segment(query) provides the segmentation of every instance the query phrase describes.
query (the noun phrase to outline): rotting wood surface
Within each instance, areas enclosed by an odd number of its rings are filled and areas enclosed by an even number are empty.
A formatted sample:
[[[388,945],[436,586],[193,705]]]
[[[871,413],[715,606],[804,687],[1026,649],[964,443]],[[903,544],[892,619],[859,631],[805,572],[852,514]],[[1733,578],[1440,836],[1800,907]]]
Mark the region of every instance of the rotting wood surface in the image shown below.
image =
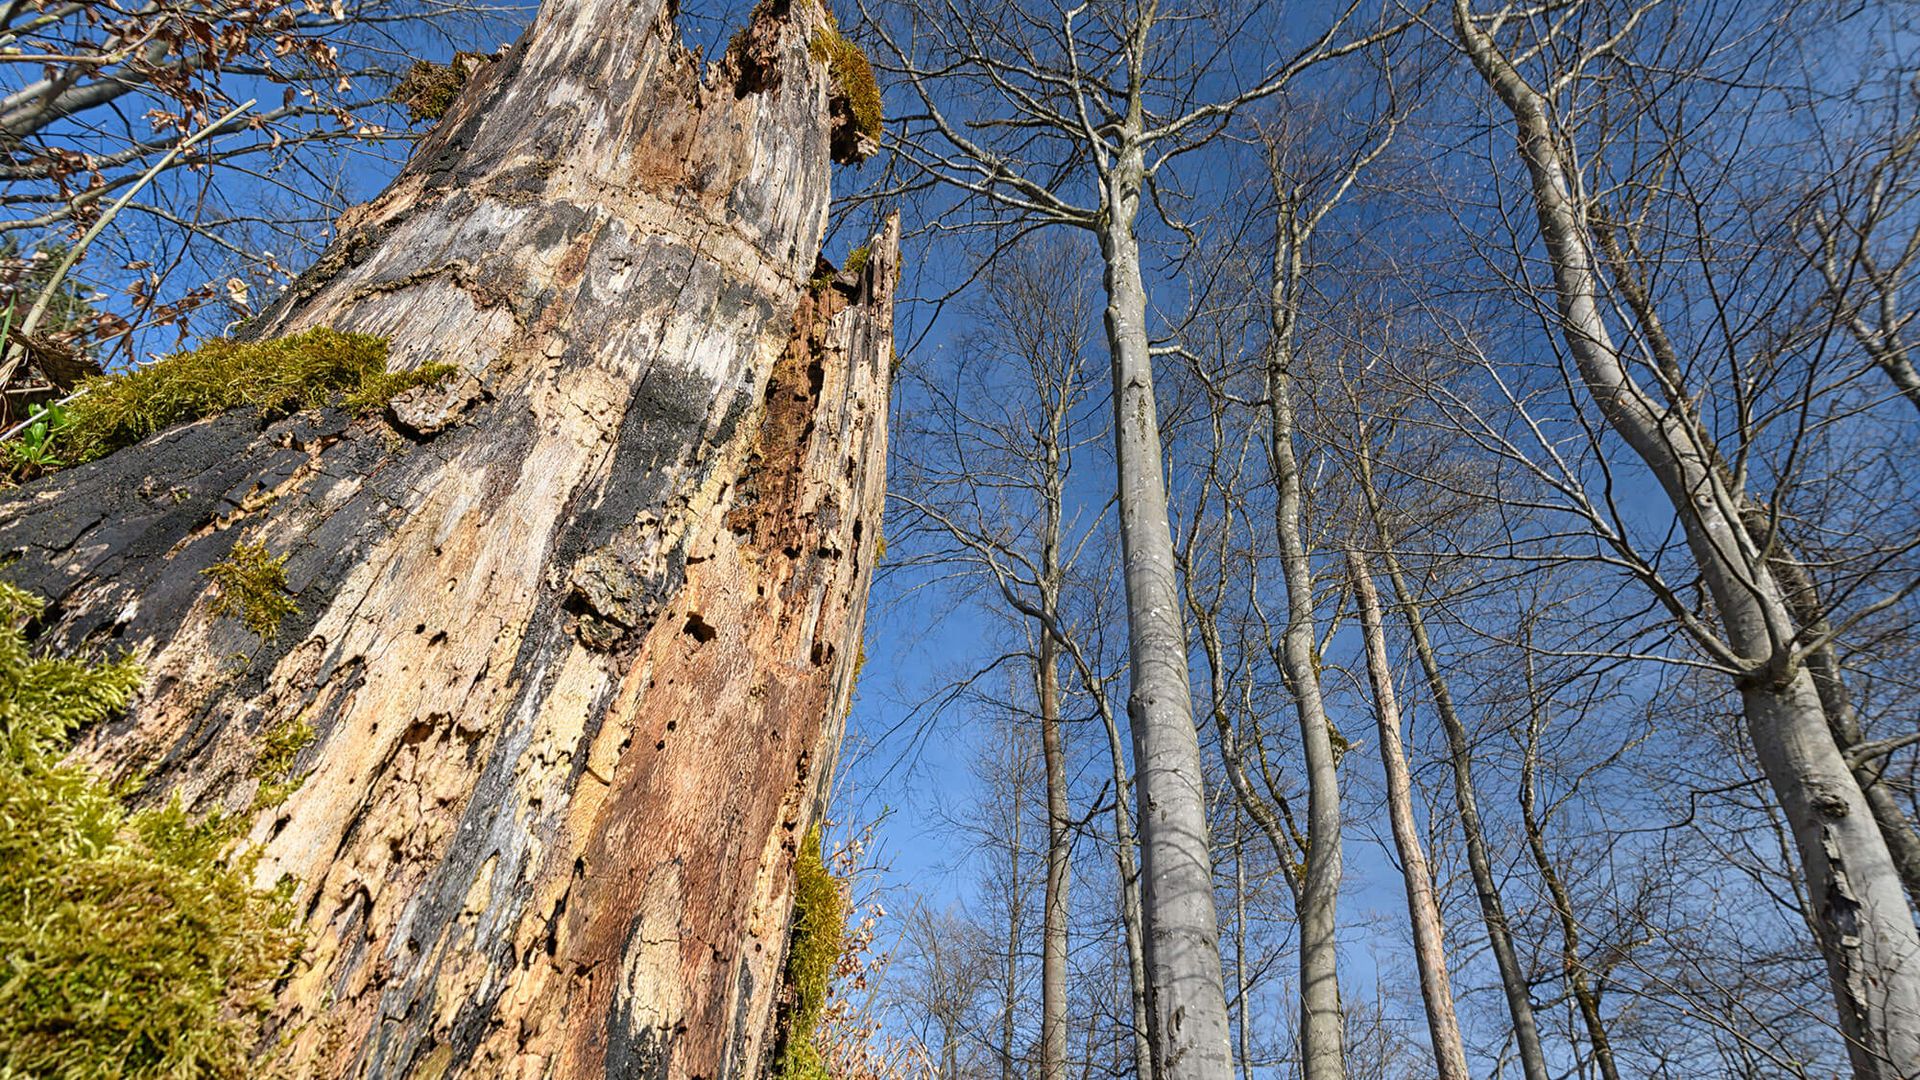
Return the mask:
[[[763,5],[730,55],[703,74],[658,2],[551,0],[516,48],[478,73],[390,189],[342,220],[339,241],[247,332],[271,336],[320,325],[390,337],[395,369],[444,360],[461,370],[443,385],[408,392],[380,417],[325,410],[271,420],[240,412],[188,425],[0,499],[0,550],[14,555],[10,578],[52,601],[40,632],[54,648],[135,650],[150,678],[128,718],[86,735],[79,752],[119,776],[143,776],[144,799],[178,793],[194,810],[252,814],[263,884],[291,874],[313,943],[283,987],[263,1051],[304,1076],[754,1076],[769,1045],[790,907],[791,855],[822,799],[852,690],[881,509],[897,227],[889,225],[861,272],[809,289],[826,224],[832,88],[807,45],[824,15],[816,5]],[[209,610],[215,589],[202,572],[244,540],[283,555],[298,610],[269,642]],[[285,801],[255,808],[262,733],[303,722],[317,737],[296,756]]]

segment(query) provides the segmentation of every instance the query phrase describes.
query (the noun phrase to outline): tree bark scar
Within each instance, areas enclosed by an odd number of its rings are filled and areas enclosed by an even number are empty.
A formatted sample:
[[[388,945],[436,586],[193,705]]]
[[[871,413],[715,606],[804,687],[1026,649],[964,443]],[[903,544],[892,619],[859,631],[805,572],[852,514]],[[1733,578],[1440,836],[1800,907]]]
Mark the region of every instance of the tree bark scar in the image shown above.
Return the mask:
[[[849,352],[844,342],[875,325],[871,303],[855,310],[833,290],[803,298],[793,332],[767,383],[757,424],[743,426],[729,498],[709,506],[687,535],[685,581],[646,634],[619,693],[616,709],[631,710],[635,745],[619,762],[613,788],[589,832],[589,875],[559,937],[558,963],[577,972],[567,1011],[609,1018],[604,1030],[577,1029],[565,1054],[584,1072],[715,1077],[753,1071],[779,977],[784,921],[766,920],[759,909],[785,906],[788,863],[809,814],[791,812],[822,784],[820,747],[842,705],[839,678],[859,649],[859,610],[845,599],[865,582],[871,555],[851,535],[856,523],[878,512],[878,466],[871,426],[880,417],[845,414],[839,403],[850,398],[871,411],[877,365]],[[727,787],[726,774],[792,777],[791,786]],[[671,961],[677,975],[649,984],[639,974]],[[838,465],[851,454],[865,465],[850,479]],[[665,882],[650,869],[669,863],[679,872]]]

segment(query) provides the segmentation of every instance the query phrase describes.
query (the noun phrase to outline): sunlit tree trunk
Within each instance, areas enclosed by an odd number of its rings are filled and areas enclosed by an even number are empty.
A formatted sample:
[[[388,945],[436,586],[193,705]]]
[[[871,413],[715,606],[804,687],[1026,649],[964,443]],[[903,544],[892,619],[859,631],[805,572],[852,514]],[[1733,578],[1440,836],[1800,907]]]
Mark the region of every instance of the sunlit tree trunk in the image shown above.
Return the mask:
[[[1336,908],[1342,872],[1341,814],[1338,772],[1333,750],[1331,723],[1324,708],[1316,643],[1312,570],[1303,536],[1303,488],[1294,445],[1295,421],[1292,387],[1295,324],[1305,256],[1294,221],[1298,208],[1281,192],[1271,283],[1270,339],[1265,378],[1269,426],[1268,450],[1270,469],[1277,492],[1274,515],[1288,602],[1288,618],[1282,634],[1280,662],[1297,711],[1308,782],[1307,852],[1296,903],[1300,937],[1301,1027],[1304,1073],[1307,1080],[1339,1080],[1346,1075],[1338,973]]]
[[[1066,789],[1068,782],[1061,726],[1057,647],[1050,633],[1042,631],[1039,649],[1039,699],[1046,784],[1048,822],[1046,856],[1046,876],[1043,903],[1041,1041],[1041,1080],[1066,1080],[1067,1020],[1066,1005],[1068,934],[1068,897],[1072,832]]]
[[[1432,874],[1413,811],[1411,779],[1401,735],[1401,723],[1384,628],[1372,572],[1363,554],[1349,549],[1348,561],[1359,609],[1369,675],[1373,690],[1390,822],[1400,860],[1414,942],[1415,958],[1439,1080],[1467,1080],[1469,1075],[1449,978],[1444,930],[1434,892]]]
[[[1150,1017],[1157,1080],[1228,1080],[1232,1071],[1207,818],[1198,740],[1193,721],[1185,636],[1179,603],[1146,317],[1147,303],[1134,228],[1142,195],[1144,166],[1138,144],[1125,145],[1108,172],[1103,193],[1106,224],[1098,231],[1108,296],[1105,320],[1112,363],[1120,534],[1128,611],[1131,690],[1128,707],[1134,752]]]
[[[1747,496],[1714,466],[1712,450],[1679,410],[1663,408],[1639,386],[1621,359],[1597,303],[1598,273],[1544,98],[1520,75],[1464,0],[1455,0],[1455,31],[1479,73],[1516,123],[1519,156],[1529,175],[1539,231],[1554,277],[1561,333],[1599,412],[1664,488],[1715,606],[1727,648],[1742,667],[1734,679],[1757,760],[1793,830],[1818,944],[1824,956],[1855,1075],[1862,1080],[1903,1080],[1920,1074],[1920,940],[1896,864],[1866,796],[1832,736],[1813,676],[1793,653],[1799,630],[1780,583],[1740,519]]]
[[[1385,519],[1368,452],[1363,445],[1358,462],[1358,477],[1381,548],[1381,559],[1408,631],[1432,701],[1447,740],[1453,791],[1477,902],[1500,977],[1522,1069],[1527,1080],[1547,1080],[1548,1074],[1526,975],[1513,943],[1511,926],[1495,878],[1472,773],[1472,744],[1427,631],[1424,614],[1404,574]]]

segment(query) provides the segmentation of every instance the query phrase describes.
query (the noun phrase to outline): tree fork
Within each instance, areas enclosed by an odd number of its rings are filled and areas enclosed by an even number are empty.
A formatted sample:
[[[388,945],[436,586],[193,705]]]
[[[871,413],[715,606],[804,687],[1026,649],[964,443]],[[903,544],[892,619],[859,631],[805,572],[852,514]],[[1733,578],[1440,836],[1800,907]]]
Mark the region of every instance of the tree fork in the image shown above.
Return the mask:
[[[55,648],[132,650],[146,663],[147,684],[126,718],[88,733],[77,751],[158,799],[177,794],[193,809],[250,816],[263,885],[291,876],[311,940],[304,962],[282,985],[262,1048],[305,1076],[746,1076],[758,1071],[779,989],[795,848],[818,813],[852,689],[881,508],[897,226],[890,223],[861,270],[809,289],[826,225],[833,87],[808,43],[827,16],[816,4],[764,5],[706,82],[657,1],[552,0],[506,58],[479,71],[389,190],[346,216],[329,253],[247,332],[264,338],[320,325],[389,337],[395,370],[444,361],[460,369],[443,384],[402,394],[381,418],[331,408],[277,419],[230,412],[39,481],[0,502],[0,540],[13,580],[52,601],[39,631]],[[283,556],[294,613],[268,641],[212,609],[215,588],[203,572],[244,541]],[[314,737],[293,758],[284,802],[261,799],[263,734],[301,723]]]

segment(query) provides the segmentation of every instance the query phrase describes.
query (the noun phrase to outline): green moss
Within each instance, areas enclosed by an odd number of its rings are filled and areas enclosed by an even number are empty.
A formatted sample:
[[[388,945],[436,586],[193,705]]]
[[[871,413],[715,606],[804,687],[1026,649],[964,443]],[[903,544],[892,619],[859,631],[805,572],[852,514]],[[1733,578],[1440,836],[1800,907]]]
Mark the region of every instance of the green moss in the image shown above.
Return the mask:
[[[219,590],[209,607],[213,614],[236,616],[253,632],[270,641],[276,637],[281,619],[299,610],[288,590],[284,566],[287,555],[271,556],[263,543],[241,543],[235,545],[227,558],[201,571],[214,581]]]
[[[283,720],[269,728],[262,735],[260,748],[250,772],[261,781],[253,801],[253,810],[279,805],[300,787],[305,777],[293,777],[292,772],[298,754],[316,740],[318,734],[302,716]]]
[[[858,136],[877,143],[882,133],[884,118],[881,96],[869,59],[860,47],[840,33],[829,17],[828,25],[817,31],[809,44],[814,58],[825,62],[836,90],[846,98]]]
[[[871,256],[870,245],[864,244],[848,252],[844,266],[836,271],[823,257],[818,263],[822,268],[809,279],[809,288],[816,293],[823,291],[841,274],[858,275],[864,270]]]
[[[270,415],[330,405],[338,398],[347,407],[362,411],[382,406],[401,390],[436,381],[455,370],[452,365],[437,363],[404,372],[388,372],[385,339],[319,328],[262,343],[217,339],[133,371],[93,378],[83,382],[81,395],[66,407],[66,423],[58,434],[56,450],[64,463],[76,464],[102,457],[169,427],[242,407],[254,407]]]
[[[22,630],[42,607],[35,597],[0,582],[0,958],[0,1076],[81,1078],[244,1077],[257,1074],[250,1060],[257,1022],[265,1015],[268,991],[300,951],[289,886],[267,893],[251,886],[258,853],[226,857],[236,828],[218,819],[195,821],[177,803],[129,813],[116,790],[79,764],[63,761],[73,733],[124,708],[140,680],[139,669],[128,659],[93,662],[35,656]]]
[[[774,1065],[774,1075],[785,1080],[829,1080],[826,1067],[815,1041],[815,1033],[825,1011],[829,986],[844,945],[847,908],[844,887],[827,867],[822,856],[820,827],[816,825],[808,832],[795,861],[794,911],[785,972],[787,992],[782,1044]]]
[[[387,99],[405,107],[413,123],[436,121],[444,116],[472,75],[488,59],[477,53],[457,52],[450,64],[440,64],[422,59],[414,62]]]

